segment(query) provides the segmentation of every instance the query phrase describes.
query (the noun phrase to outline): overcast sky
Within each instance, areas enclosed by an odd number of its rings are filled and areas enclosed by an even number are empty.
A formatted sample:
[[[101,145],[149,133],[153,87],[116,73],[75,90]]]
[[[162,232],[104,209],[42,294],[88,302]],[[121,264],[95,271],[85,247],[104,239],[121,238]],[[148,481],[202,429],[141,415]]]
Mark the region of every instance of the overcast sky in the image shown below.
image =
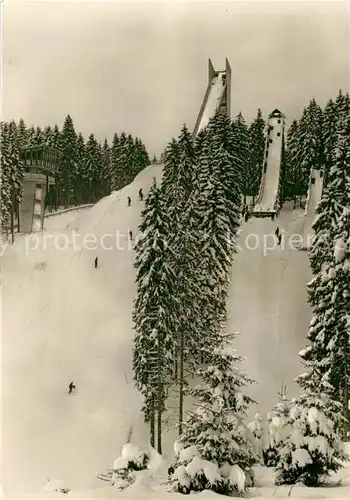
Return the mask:
[[[260,106],[266,116],[275,107],[281,108],[289,120],[299,116],[303,108],[313,96],[323,105],[330,96],[335,96],[339,88],[349,91],[349,2],[341,2],[212,2],[91,2],[53,1],[39,2],[8,0],[3,10],[3,120],[24,118],[26,123],[35,125],[62,124],[66,114],[71,113],[77,130],[86,136],[92,131],[99,140],[124,130],[142,138],[151,154],[160,152],[168,141],[179,132],[184,121],[192,129],[207,86],[207,59],[211,58],[216,69],[224,68],[226,56],[232,68],[232,117],[241,110],[249,123]]]

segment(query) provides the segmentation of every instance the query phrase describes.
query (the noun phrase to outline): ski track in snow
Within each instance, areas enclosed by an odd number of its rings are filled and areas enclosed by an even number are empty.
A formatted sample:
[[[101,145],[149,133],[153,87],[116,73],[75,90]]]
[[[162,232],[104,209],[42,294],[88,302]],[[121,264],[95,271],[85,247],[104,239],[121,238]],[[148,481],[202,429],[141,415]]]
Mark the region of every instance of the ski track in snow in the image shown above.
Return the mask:
[[[47,477],[57,477],[75,489],[88,489],[102,486],[95,476],[109,466],[119,454],[132,428],[132,442],[141,447],[148,445],[148,431],[140,414],[141,398],[132,385],[132,323],[131,314],[135,293],[133,255],[131,250],[65,250],[39,249],[24,256],[24,238],[19,237],[14,246],[8,249],[4,257],[3,332],[3,368],[2,372],[3,484],[8,497],[22,491],[34,492],[41,489]],[[249,357],[243,366],[257,382],[249,392],[260,404],[262,410],[269,410],[274,403],[282,380],[289,386],[300,370],[297,352],[304,346],[310,315],[305,286],[309,277],[307,253],[283,250],[278,247],[263,258],[261,250],[239,252],[234,259],[228,304],[230,329],[243,332],[236,340],[237,353]],[[94,233],[97,237],[119,230],[124,232],[126,241],[129,227],[136,236],[142,204],[136,199],[140,186],[146,194],[154,176],[161,177],[161,166],[156,165],[144,170],[132,184],[102,200],[92,208],[76,214],[75,220],[71,212],[55,217],[48,218],[45,234],[69,233],[76,228],[80,234]],[[243,228],[241,239],[249,232],[260,234],[273,233],[277,224],[287,232],[298,231],[303,224],[303,213],[286,209],[274,220],[252,218]],[[79,393],[72,399],[65,394],[72,379]],[[47,262],[46,270],[35,270],[34,263]],[[165,453],[171,454],[172,444],[169,439],[164,445]],[[93,259],[99,255],[99,268],[94,270]],[[132,206],[127,208],[127,195],[132,197]]]
[[[92,232],[98,239],[104,234],[119,231],[126,236],[119,238],[125,249],[102,250],[73,249],[71,245],[65,250],[54,250],[52,240],[25,255],[25,237],[19,236],[14,246],[6,252],[3,262],[3,365],[2,376],[3,482],[6,495],[40,490],[45,483],[45,477],[57,477],[69,483],[71,488],[86,488],[99,486],[96,474],[109,465],[119,454],[131,427],[135,439],[140,446],[148,444],[148,433],[140,416],[141,398],[132,383],[132,339],[133,335],[131,314],[135,292],[132,250],[128,249],[127,232],[130,227],[136,236],[143,203],[137,200],[138,189],[142,187],[146,194],[155,176],[160,178],[162,169],[158,164],[143,171],[131,185],[97,203],[93,208],[76,213],[76,218],[72,220],[72,211],[64,214],[46,220],[46,231],[36,236],[42,241],[49,234],[64,234],[69,238],[75,228],[81,236]],[[68,385],[71,380],[76,384],[78,394],[68,398]],[[40,271],[35,268],[35,262],[47,262],[46,270]],[[93,261],[99,255],[99,268],[94,270]],[[133,199],[132,207],[126,207],[128,194]]]

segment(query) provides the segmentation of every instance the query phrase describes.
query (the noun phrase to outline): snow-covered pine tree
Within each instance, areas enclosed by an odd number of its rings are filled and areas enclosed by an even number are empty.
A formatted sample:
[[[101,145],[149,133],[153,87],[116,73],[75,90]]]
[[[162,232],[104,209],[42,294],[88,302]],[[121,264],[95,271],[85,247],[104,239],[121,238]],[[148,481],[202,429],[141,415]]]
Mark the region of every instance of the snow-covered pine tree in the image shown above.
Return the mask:
[[[46,126],[43,131],[43,143],[46,145],[51,145],[51,144],[53,140],[53,132],[51,126]]]
[[[28,139],[28,131],[25,123],[22,117],[19,121],[17,128],[17,132],[18,144],[19,148],[21,149],[27,145]]]
[[[111,149],[106,138],[105,138],[102,149],[102,157],[101,180],[101,184],[102,196],[110,195],[111,191],[112,178],[111,171]]]
[[[239,210],[237,206],[232,200],[236,192],[231,193],[228,199],[226,187],[222,182],[223,171],[230,168],[230,157],[219,142],[214,139],[208,139],[198,160],[198,183],[200,195],[199,204],[199,211],[201,219],[199,227],[203,242],[201,252],[200,266],[202,273],[203,296],[206,300],[207,307],[204,312],[209,330],[220,328],[226,318],[226,305],[227,289],[229,281],[229,271],[231,267],[233,253],[235,246],[235,237],[239,222]]]
[[[44,142],[44,134],[42,129],[40,128],[42,127],[37,126],[35,130],[35,133],[33,139],[34,143],[33,145],[37,146],[41,146]]]
[[[61,167],[59,183],[61,184],[61,190],[63,198],[61,201],[66,208],[71,204],[73,187],[73,180],[76,175],[77,166],[76,149],[76,145],[77,137],[72,119],[70,115],[67,115],[64,121],[61,137],[61,147],[62,155],[60,163]]]
[[[8,123],[4,122],[1,122],[1,174],[0,178],[1,186],[1,199],[0,197],[1,205],[1,238],[7,240],[10,229],[11,207],[12,188],[11,177],[11,159],[8,128]]]
[[[340,89],[336,98],[335,101],[337,117],[339,121],[342,121],[348,117],[350,112],[350,98],[348,93],[343,93],[342,89]]]
[[[286,194],[287,198],[294,199],[294,209],[296,206],[297,196],[301,196],[302,192],[302,175],[300,166],[297,161],[298,142],[297,138],[298,124],[297,120],[294,120],[288,130],[287,135],[286,164],[285,180],[286,184]]]
[[[87,203],[87,178],[86,167],[85,144],[84,138],[80,132],[77,137],[76,148],[77,169],[76,186],[76,199],[75,201],[76,205]]]
[[[334,324],[332,331],[332,335],[327,335],[328,343],[326,346],[328,371],[326,373],[326,379],[334,388],[333,397],[343,405],[344,423],[344,440],[347,439],[350,427],[349,410],[350,366],[350,254],[350,204],[344,210],[336,224],[333,257],[333,261],[330,267],[329,274],[333,293],[332,294],[330,307]]]
[[[101,148],[93,134],[90,135],[85,147],[86,173],[86,181],[88,197],[88,202],[95,202],[99,199],[101,191],[101,173],[102,153]]]
[[[161,453],[161,427],[167,388],[173,368],[174,341],[178,307],[173,293],[176,288],[176,277],[172,266],[174,258],[166,239],[168,233],[167,222],[164,212],[164,202],[162,198],[162,192],[154,182],[145,201],[145,207],[142,213],[140,228],[141,236],[135,247],[136,254],[135,267],[137,271],[137,294],[133,314],[135,333],[133,349],[133,359],[134,377],[136,385],[144,397],[144,410],[146,421],[150,421],[150,436],[151,446],[155,444],[154,414],[157,413],[158,438],[157,443],[158,452]]]
[[[285,424],[291,427],[291,431],[282,446],[278,448],[276,484],[293,484],[300,482],[308,486],[320,486],[331,472],[337,471],[342,467],[341,461],[346,459],[342,443],[339,436],[339,431],[343,422],[341,411],[341,404],[332,400],[329,394],[330,387],[319,372],[317,363],[311,361],[307,365],[307,372],[298,377],[297,381],[302,390],[301,397],[293,399],[291,410]]]
[[[198,376],[202,379],[203,383],[197,387],[188,391],[197,401],[197,412],[188,412],[189,417],[185,425],[184,431],[176,444],[175,459],[170,469],[170,490],[186,493],[208,489],[221,494],[232,495],[243,495],[247,486],[251,485],[253,479],[252,468],[257,462],[252,436],[243,421],[245,417],[247,408],[252,400],[243,393],[245,387],[252,382],[248,375],[240,371],[237,365],[242,359],[232,348],[232,335],[222,336],[217,347],[209,346],[211,363],[207,368],[198,370]]]
[[[20,224],[19,217],[19,206],[22,200],[23,186],[23,166],[20,158],[19,141],[17,131],[17,124],[12,120],[9,124],[4,124],[1,131],[1,149],[2,177],[1,190],[2,230],[5,235],[11,232],[12,238],[12,242],[14,242],[15,222],[16,214],[18,223]]]
[[[177,172],[178,166],[180,159],[180,151],[178,145],[178,141],[173,138],[171,142],[167,146],[165,150],[162,183],[161,187],[166,201],[171,198],[171,191],[176,183],[177,181]]]
[[[323,159],[322,134],[322,110],[315,100],[316,99],[312,99],[309,104],[304,110],[301,118],[298,124],[297,133],[297,147],[296,147],[294,160],[296,163],[296,167],[301,172],[301,182],[300,191],[304,195],[307,191],[310,173],[312,168],[318,168],[322,165]]]
[[[246,197],[250,192],[251,179],[248,173],[249,171],[250,155],[249,144],[249,131],[242,113],[240,112],[232,123],[233,136],[233,140],[231,143],[232,152],[235,157],[235,163],[238,176],[236,179],[236,183],[239,178],[239,183],[244,199],[244,203],[246,203]]]
[[[338,118],[337,111],[337,107],[335,103],[332,99],[329,99],[324,109],[323,115],[322,130],[322,137],[324,152],[325,174],[324,181],[324,185],[328,184],[327,183],[328,174],[333,162],[332,159],[333,157],[335,144],[337,136]]]
[[[27,145],[30,146],[36,146],[37,144],[35,142],[36,131],[34,127],[35,126],[30,126],[27,131]]]
[[[286,386],[282,384],[281,389],[278,394],[278,402],[268,414],[267,417],[267,432],[263,440],[263,452],[264,464],[269,467],[276,467],[278,462],[278,450],[283,444],[290,432],[290,428],[287,424],[291,407],[291,402],[287,397],[287,393]]]
[[[249,162],[247,165],[247,173],[245,177],[247,181],[246,183],[247,189],[247,195],[255,197],[258,193],[260,185],[263,162],[264,158],[265,140],[265,122],[260,108],[259,107],[256,117],[248,129],[249,141]]]
[[[52,135],[51,141],[49,145],[57,149],[62,149],[62,135],[57,125],[53,126]]]
[[[256,412],[253,421],[248,424],[248,428],[252,434],[254,438],[255,449],[258,457],[261,464],[265,463],[264,462],[263,454],[266,434],[266,422],[260,412]]]

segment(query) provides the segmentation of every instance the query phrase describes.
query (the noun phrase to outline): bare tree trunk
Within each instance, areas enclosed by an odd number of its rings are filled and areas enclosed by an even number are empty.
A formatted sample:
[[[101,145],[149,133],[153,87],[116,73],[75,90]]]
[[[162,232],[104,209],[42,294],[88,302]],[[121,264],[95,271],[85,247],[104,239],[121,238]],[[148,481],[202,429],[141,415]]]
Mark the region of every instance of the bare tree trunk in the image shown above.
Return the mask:
[[[154,397],[154,393],[152,396],[151,403],[151,407],[150,426],[150,444],[153,449],[155,446],[155,412]]]
[[[13,245],[14,241],[14,221],[15,203],[15,193],[13,188],[12,187],[11,194],[11,242]]]
[[[157,408],[157,450],[159,454],[162,454],[162,434],[161,436],[162,430],[162,410],[164,385],[164,381],[162,377],[162,363],[164,362],[161,349],[161,345],[160,338],[158,338],[158,380],[157,397],[158,395]]]
[[[347,441],[347,436],[349,428],[349,404],[348,383],[348,372],[347,365],[348,355],[347,340],[345,340],[346,345],[345,346],[345,353],[344,360],[345,358],[344,377],[344,416],[345,420],[344,425],[344,441]]]
[[[20,230],[20,205],[18,201],[17,202],[17,222],[18,222],[17,227],[17,231],[19,234]]]
[[[183,416],[183,401],[184,379],[184,333],[182,329],[181,328],[180,339],[180,371],[179,378],[180,376],[179,383],[180,394],[179,397],[179,435],[181,436],[182,432]]]

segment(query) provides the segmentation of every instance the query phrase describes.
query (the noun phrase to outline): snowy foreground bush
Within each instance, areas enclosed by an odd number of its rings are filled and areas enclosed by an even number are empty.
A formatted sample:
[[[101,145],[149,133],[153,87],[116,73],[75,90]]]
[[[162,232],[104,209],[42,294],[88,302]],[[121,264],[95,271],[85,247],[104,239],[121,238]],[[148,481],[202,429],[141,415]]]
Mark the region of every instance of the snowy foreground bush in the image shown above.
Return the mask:
[[[117,489],[122,490],[134,483],[136,478],[135,472],[147,469],[150,458],[150,453],[141,451],[135,446],[131,444],[125,444],[123,447],[121,456],[114,461],[111,485],[116,487]]]
[[[343,444],[335,430],[334,422],[322,408],[322,399],[308,397],[308,401],[301,399],[295,402],[287,422],[291,428],[290,434],[279,451],[276,480],[276,484],[291,484],[302,483],[307,486],[320,486],[332,472],[336,472],[342,467],[342,463],[348,459],[344,451]]]
[[[197,491],[210,490],[223,495],[230,495],[243,496],[247,486],[252,486],[253,482],[253,472],[247,475],[238,464],[232,465],[225,461],[220,467],[212,461],[201,458],[196,446],[190,446],[177,452],[178,465],[175,469],[171,467],[169,471],[172,474],[170,491],[176,491],[183,494],[188,494],[192,491]]]

